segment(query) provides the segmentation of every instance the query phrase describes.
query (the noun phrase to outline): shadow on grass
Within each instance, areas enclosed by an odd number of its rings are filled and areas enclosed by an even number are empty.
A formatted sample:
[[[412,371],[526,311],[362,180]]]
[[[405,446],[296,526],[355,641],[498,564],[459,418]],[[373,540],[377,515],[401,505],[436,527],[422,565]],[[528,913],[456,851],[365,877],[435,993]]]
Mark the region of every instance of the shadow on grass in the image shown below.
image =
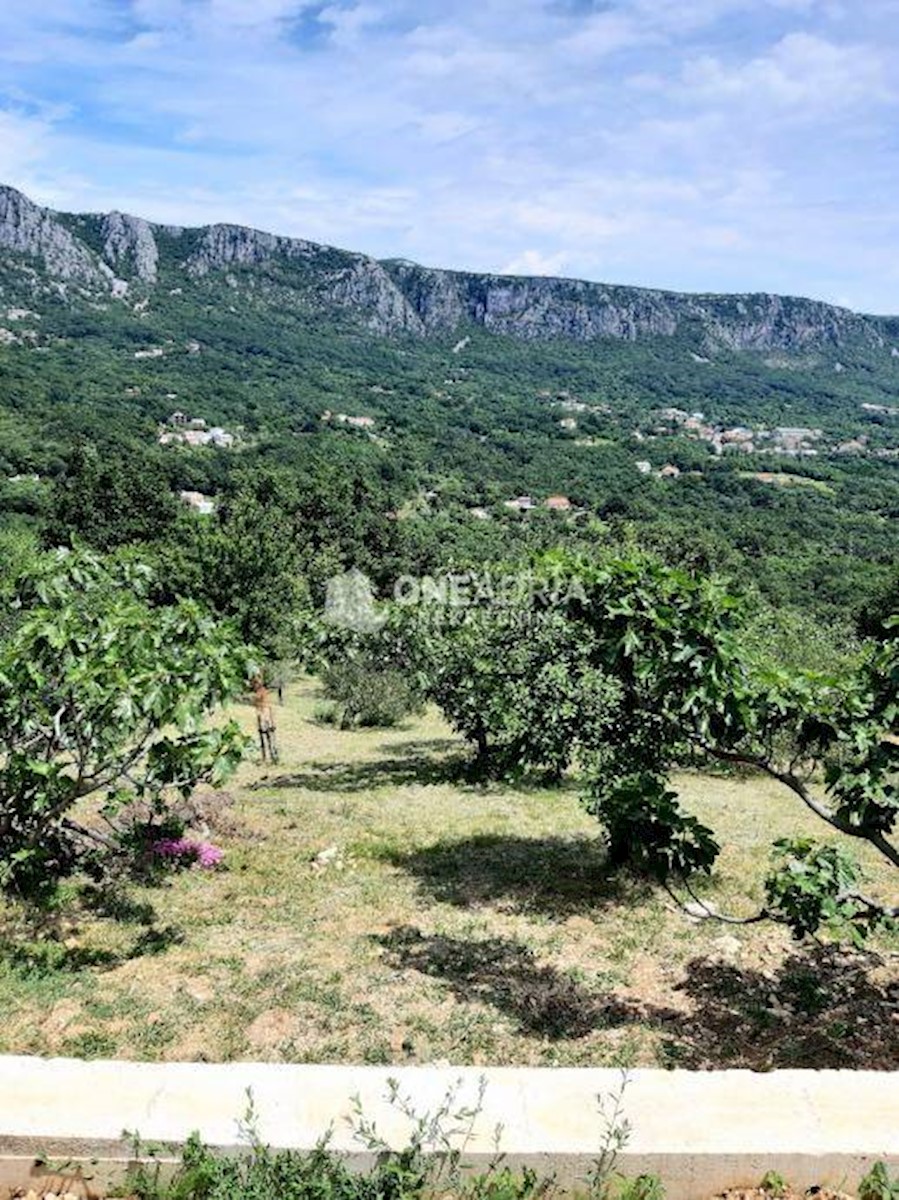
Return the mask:
[[[310,761],[302,771],[264,776],[250,785],[251,790],[294,788],[320,792],[352,793],[381,788],[414,785],[453,785],[467,792],[501,792],[579,791],[582,783],[570,774],[559,780],[549,780],[538,773],[507,778],[485,772],[469,750],[455,738],[433,738],[383,743],[381,747],[384,757],[349,763],[329,760]]]
[[[824,946],[791,954],[773,974],[706,959],[695,959],[687,965],[685,978],[676,988],[692,1002],[693,1013],[679,1024],[674,1037],[664,1046],[667,1063],[699,1070],[721,1067],[767,1070],[778,1068],[837,1068],[895,1070],[899,1064],[899,981],[895,968],[888,972],[878,955]]]
[[[145,900],[137,900],[123,888],[112,886],[89,885],[82,890],[81,899],[86,908],[99,916],[109,918],[119,922],[151,926],[155,923],[157,915],[153,905]]]
[[[683,981],[671,989],[671,1007],[591,989],[550,965],[541,965],[530,948],[510,939],[469,940],[436,934],[424,935],[418,928],[405,926],[373,939],[384,948],[386,961],[396,969],[414,970],[444,982],[460,1002],[482,1002],[515,1021],[520,1031],[554,1040],[575,1040],[601,1030],[636,1025],[660,1034],[659,1065],[700,1070],[730,1068],[764,1071],[789,1068],[895,1070],[899,1064],[899,980],[874,978],[885,966],[877,956],[825,947],[791,954],[772,975],[704,958],[688,963]]]
[[[419,758],[423,756],[437,754],[457,756],[465,752],[464,744],[456,737],[434,737],[382,743],[382,749],[402,756]]]
[[[424,935],[415,927],[404,926],[376,939],[384,948],[386,959],[399,969],[413,969],[444,981],[461,1002],[484,1001],[515,1020],[520,1031],[554,1040],[578,1039],[598,1029],[634,1024],[651,1025],[677,1017],[677,1013],[632,1000],[591,992],[568,975],[551,966],[539,964],[531,950],[518,942],[501,938],[473,941],[438,935]]]
[[[184,942],[184,932],[175,925],[145,928],[127,948],[116,950],[87,946],[73,945],[51,938],[36,940],[4,935],[0,940],[0,965],[24,979],[45,978],[59,973],[72,974],[93,970],[98,971],[111,970],[130,960],[163,953],[172,946]]]
[[[251,785],[252,790],[279,789],[283,788],[302,789],[317,792],[349,794],[388,787],[455,784],[464,780],[467,762],[462,756],[441,760],[410,756],[388,758],[352,763],[317,761],[310,762],[304,771],[263,777]]]
[[[606,904],[629,904],[646,896],[649,887],[609,868],[605,849],[598,837],[550,837],[534,838],[497,834],[484,834],[458,840],[444,840],[428,847],[406,851],[389,846],[377,852],[381,859],[417,878],[420,888],[438,900],[466,908],[492,904],[518,912],[541,912],[558,918],[595,911]]]

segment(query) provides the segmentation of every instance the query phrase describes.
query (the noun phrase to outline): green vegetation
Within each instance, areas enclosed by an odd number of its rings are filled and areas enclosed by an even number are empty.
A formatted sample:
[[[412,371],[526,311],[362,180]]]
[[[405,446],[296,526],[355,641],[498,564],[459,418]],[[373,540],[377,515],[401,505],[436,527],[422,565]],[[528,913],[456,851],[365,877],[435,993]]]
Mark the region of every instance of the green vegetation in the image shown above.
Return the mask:
[[[877,1162],[860,1182],[859,1187],[859,1200],[895,1200],[899,1194],[899,1178],[891,1176],[887,1167],[883,1162]]]
[[[0,647],[0,887],[22,899],[52,904],[62,881],[79,869],[98,879],[120,858],[149,849],[154,839],[172,832],[167,820],[170,795],[189,796],[200,782],[219,784],[233,771],[244,750],[244,739],[234,722],[206,729],[202,722],[206,712],[232,698],[248,674],[246,657],[232,636],[187,600],[167,609],[146,604],[146,571],[128,562],[105,564],[94,555],[57,552],[40,561],[14,588],[13,603],[25,615]],[[143,823],[144,845],[128,844],[133,831],[118,820],[121,812],[137,804],[146,815]],[[87,800],[94,797],[107,831],[84,818]]]
[[[475,328],[444,337],[379,336],[364,332],[347,311],[312,311],[290,291],[294,263],[280,282],[277,267],[190,278],[163,258],[163,275],[151,293],[93,308],[85,299],[22,295],[21,303],[41,308],[35,341],[0,346],[0,523],[38,529],[52,545],[77,534],[100,549],[134,539],[168,548],[187,536],[173,506],[173,494],[192,489],[215,497],[224,511],[251,492],[269,511],[280,506],[303,528],[304,571],[314,598],[333,569],[356,564],[388,591],[398,575],[517,558],[542,547],[639,544],[660,550],[667,560],[719,568],[743,585],[757,587],[779,608],[794,607],[849,628],[895,579],[893,521],[899,511],[899,482],[890,452],[899,448],[899,419],[887,413],[895,404],[897,360],[859,346],[772,355],[716,349],[708,362],[696,362],[693,334],[629,342],[521,341]],[[672,407],[701,413],[714,427],[821,429],[812,456],[790,456],[762,438],[751,458],[735,450],[721,454],[659,414]],[[177,409],[232,431],[234,449],[156,444],[161,424]],[[522,516],[503,505],[522,493],[534,496],[539,510]],[[538,505],[553,493],[569,497],[574,513],[543,511]],[[370,429],[321,418],[325,413],[371,417]],[[10,302],[21,293],[21,279],[11,267],[3,279]],[[836,453],[841,442],[864,440],[858,453]],[[160,349],[160,358],[134,358],[147,345]],[[665,463],[681,470],[677,478],[657,477]],[[773,486],[764,476],[811,486]],[[653,470],[642,476],[635,465],[645,459]]]
[[[399,1150],[388,1145],[357,1099],[352,1128],[355,1139],[375,1160],[370,1168],[361,1171],[351,1169],[345,1156],[329,1148],[330,1134],[326,1134],[312,1152],[274,1150],[262,1143],[254,1130],[252,1100],[242,1127],[250,1147],[239,1155],[217,1156],[194,1134],[185,1142],[175,1174],[164,1177],[159,1164],[136,1137],[132,1162],[121,1191],[140,1200],[323,1200],[423,1200],[442,1195],[467,1200],[530,1200],[564,1194],[551,1175],[540,1175],[529,1166],[517,1171],[506,1165],[498,1148],[486,1168],[478,1173],[465,1159],[480,1116],[486,1084],[483,1078],[476,1102],[465,1106],[457,1097],[458,1085],[451,1088],[433,1110],[418,1114],[395,1080],[389,1080],[386,1101],[406,1118],[410,1126],[407,1145]],[[616,1171],[619,1155],[627,1140],[629,1126],[624,1120],[604,1133],[602,1152],[580,1188],[573,1193],[580,1200],[663,1200],[664,1188],[657,1176],[640,1175],[630,1180]],[[493,1132],[498,1144],[501,1127]]]
[[[769,1170],[763,1176],[759,1184],[759,1188],[774,1197],[779,1198],[785,1196],[789,1189],[789,1185],[782,1175],[778,1171]]]
[[[563,900],[574,891],[581,913],[630,904],[629,922],[651,940],[672,897],[696,919],[732,917],[746,931],[773,919],[798,940],[847,935],[859,948],[892,944],[899,807],[895,519],[899,514],[896,355],[870,339],[771,354],[726,349],[698,327],[638,341],[517,340],[474,327],[439,336],[376,336],[353,311],[320,303],[318,267],[341,272],[355,260],[337,251],[191,275],[179,261],[200,236],[160,234],[161,276],[153,287],[134,280],[125,300],[62,291],[13,255],[0,264],[0,295],[40,306],[32,332],[0,343],[0,881],[11,896],[52,907],[58,925],[45,942],[16,941],[0,991],[27,977],[43,1002],[60,987],[64,913],[113,912],[117,920],[85,952],[127,974],[146,949],[171,956],[179,936],[273,897],[305,937],[322,917],[305,863],[319,878],[340,861],[350,896],[330,895],[371,985],[349,996],[340,981],[357,971],[343,946],[330,973],[299,964],[295,985],[279,975],[217,1011],[214,1056],[251,1050],[241,1031],[269,1012],[332,1011],[310,1037],[316,1054],[385,1061],[401,1055],[372,1004],[377,957],[444,981],[482,1006],[446,1022],[406,1006],[407,1039],[506,1059],[704,1061],[694,1046],[666,1033],[660,1005],[630,1010],[620,1052],[593,1035],[603,1023],[602,987],[547,960],[555,952],[518,909],[510,928],[487,921],[473,939],[439,908],[470,855],[489,864],[470,886]],[[283,838],[284,860],[233,838],[234,871],[146,878],[113,895],[106,886],[112,864],[140,866],[155,838],[186,866],[210,822],[177,809],[235,770],[248,787],[235,806],[267,839]],[[269,683],[308,669],[325,685],[302,719],[287,712],[286,757],[275,780],[238,763],[244,739],[212,710],[238,697],[253,658]],[[83,1052],[159,1054],[179,1045],[180,1001],[150,1026],[129,1011],[121,1038],[88,1021],[72,1044]],[[370,929],[373,900],[410,869],[410,853],[441,898],[425,931],[408,887],[392,900],[408,920]],[[779,819],[756,816],[736,895],[720,882],[735,839],[749,836],[722,775],[748,779]],[[335,578],[362,571],[376,601],[348,631],[326,611]],[[443,747],[395,753],[386,768],[378,746],[401,747],[410,729]],[[612,978],[632,953],[616,927],[602,971]],[[507,1007],[521,1028],[490,1033],[483,1008]],[[324,846],[295,834],[315,800]],[[231,984],[244,944],[219,948],[219,968]],[[291,1023],[277,1055],[312,1055]],[[92,218],[65,218],[91,243],[100,228]],[[761,827],[776,839],[764,865],[755,840]],[[175,906],[163,925],[152,914],[162,894]],[[440,842],[421,840],[455,812]],[[533,833],[508,846],[512,820]]]
[[[227,795],[200,789],[188,837],[208,837],[225,852],[217,870],[191,869],[133,881],[124,889],[98,889],[89,878],[72,876],[52,922],[25,924],[19,905],[0,903],[0,1051],[14,1053],[159,1060],[426,1063],[442,1058],[458,1064],[604,1066],[885,1068],[896,1056],[894,933],[875,929],[861,951],[839,947],[828,929],[798,944],[780,924],[760,923],[733,928],[687,918],[660,887],[610,863],[595,819],[583,810],[577,778],[549,788],[526,779],[472,783],[465,777],[466,749],[432,709],[392,730],[324,728],[314,718],[323,697],[314,680],[293,682],[276,711],[281,760],[277,768],[248,759],[240,765]],[[751,916],[764,901],[766,839],[814,837],[821,822],[774,779],[681,770],[671,780],[684,808],[715,832],[722,849],[698,895],[718,911]],[[892,868],[862,842],[858,854],[872,895],[896,895]],[[226,712],[254,733],[255,712],[241,702]]]
[[[616,691],[597,659],[595,638],[569,620],[561,607],[536,607],[527,591],[528,576],[509,576],[510,594],[502,595],[503,580],[484,578],[478,603],[456,609],[452,605],[424,603],[401,613],[399,635],[406,643],[408,668],[417,671],[426,695],[440,707],[449,724],[475,748],[474,774],[486,777],[532,772],[558,782],[579,753],[591,751],[604,740],[615,709]]]
[[[604,828],[610,860],[692,893],[694,875],[710,872],[721,848],[711,830],[682,809],[668,779],[685,762],[701,769],[738,765],[773,778],[828,827],[856,843],[865,841],[894,868],[899,867],[899,850],[892,841],[898,813],[896,716],[899,711],[898,619],[885,622],[883,639],[818,661],[814,668],[776,659],[776,646],[761,644],[742,603],[719,577],[669,568],[647,555],[578,557],[557,552],[537,560],[526,574],[503,573],[501,568],[424,581],[378,614],[382,625],[366,638],[368,660],[418,677],[420,688],[475,750],[472,772],[481,777],[532,774],[555,782],[576,762],[586,783],[586,805]],[[839,923],[856,939],[899,916],[899,907],[872,899],[861,890],[861,878],[846,848],[784,838],[775,845],[765,905],[753,919],[782,920],[798,938]],[[350,671],[351,657],[328,671]]]
[[[322,678],[324,694],[332,705],[324,710],[324,718],[333,720],[342,730],[358,726],[386,728],[397,726],[405,718],[422,710],[421,697],[404,672],[394,668],[384,668],[373,655],[346,658],[332,663],[325,668]]]

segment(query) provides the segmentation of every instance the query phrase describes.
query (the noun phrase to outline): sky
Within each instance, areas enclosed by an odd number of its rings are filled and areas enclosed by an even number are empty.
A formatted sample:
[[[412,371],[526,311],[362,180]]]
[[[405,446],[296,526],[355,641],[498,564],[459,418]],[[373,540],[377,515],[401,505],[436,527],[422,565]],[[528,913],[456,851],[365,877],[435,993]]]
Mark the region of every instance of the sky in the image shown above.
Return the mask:
[[[548,274],[699,292],[774,292],[810,296],[869,312],[899,313],[899,0],[212,0],[0,0],[0,180],[64,212],[123,210],[168,224],[233,222],[373,254],[450,268],[518,274]]]

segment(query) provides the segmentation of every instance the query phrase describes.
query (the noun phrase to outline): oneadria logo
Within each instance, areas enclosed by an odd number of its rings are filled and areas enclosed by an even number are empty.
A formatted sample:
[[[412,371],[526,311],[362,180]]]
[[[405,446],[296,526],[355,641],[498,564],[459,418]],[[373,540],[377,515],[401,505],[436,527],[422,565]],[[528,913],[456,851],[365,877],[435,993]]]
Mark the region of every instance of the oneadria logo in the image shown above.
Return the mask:
[[[386,615],[378,611],[371,582],[365,574],[356,567],[342,574],[332,577],[327,584],[325,603],[324,620],[330,624],[361,633],[375,632],[385,623]]]

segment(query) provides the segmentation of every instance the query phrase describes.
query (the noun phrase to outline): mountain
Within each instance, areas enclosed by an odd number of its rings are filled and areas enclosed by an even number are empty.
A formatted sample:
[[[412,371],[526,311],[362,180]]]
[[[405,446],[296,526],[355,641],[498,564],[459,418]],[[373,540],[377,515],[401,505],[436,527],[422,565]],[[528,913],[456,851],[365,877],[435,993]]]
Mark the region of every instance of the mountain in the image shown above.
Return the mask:
[[[425,268],[400,260],[379,261],[368,256],[233,225],[217,224],[195,229],[159,225],[122,213],[73,215],[42,208],[11,187],[0,187],[0,249],[3,268],[0,299],[38,309],[45,300],[141,302],[161,291],[197,287],[212,279],[225,280],[234,291],[248,290],[277,306],[336,317],[377,335],[412,334],[427,338],[476,328],[529,341],[555,339],[583,342],[611,339],[633,342],[649,338],[676,338],[707,354],[719,350],[800,353],[854,350],[876,357],[896,356],[891,339],[899,334],[899,320],[866,316],[813,300],[765,294],[737,295],[694,295],[557,278],[509,277]]]
[[[772,295],[692,295],[563,279],[509,277],[432,269],[225,224],[193,228],[154,224],[126,213],[67,214],[40,207],[14,189],[0,186],[0,529],[57,530],[58,505],[73,494],[82,506],[78,533],[90,542],[102,510],[110,528],[145,528],[144,499],[151,494],[214,497],[221,513],[248,482],[265,498],[302,480],[310,495],[310,519],[327,542],[336,518],[327,497],[335,480],[345,489],[337,506],[348,530],[368,530],[361,513],[384,526],[364,544],[404,547],[395,569],[420,574],[474,561],[512,561],[529,548],[635,538],[678,561],[713,563],[769,595],[832,620],[861,610],[892,578],[899,510],[899,319],[861,315],[816,301]],[[126,523],[130,481],[140,482]]]

